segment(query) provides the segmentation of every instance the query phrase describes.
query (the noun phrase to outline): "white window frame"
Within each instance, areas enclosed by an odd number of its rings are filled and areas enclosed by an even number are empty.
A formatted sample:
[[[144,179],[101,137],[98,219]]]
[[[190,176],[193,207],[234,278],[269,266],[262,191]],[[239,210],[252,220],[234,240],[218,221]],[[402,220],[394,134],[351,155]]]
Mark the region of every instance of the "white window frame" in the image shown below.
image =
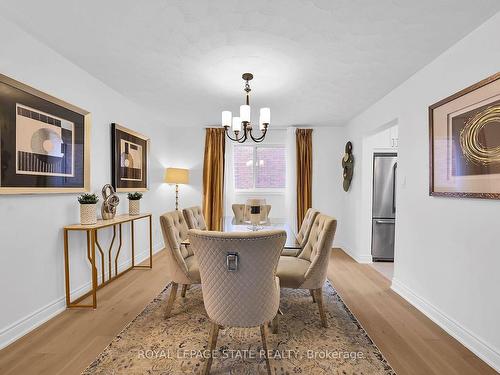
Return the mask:
[[[239,194],[246,193],[256,193],[279,194],[284,194],[286,189],[287,178],[286,174],[288,174],[285,167],[285,187],[281,188],[256,188],[256,177],[257,175],[256,170],[257,166],[255,165],[257,157],[257,148],[283,148],[285,153],[285,166],[287,166],[288,160],[287,150],[286,149],[285,144],[277,143],[271,143],[261,144],[255,143],[253,144],[233,144],[233,155],[232,159],[233,177],[233,181],[232,181],[234,192]],[[252,177],[253,175],[253,188],[247,189],[238,189],[236,186],[236,173],[234,160],[235,156],[235,149],[238,147],[253,147]]]

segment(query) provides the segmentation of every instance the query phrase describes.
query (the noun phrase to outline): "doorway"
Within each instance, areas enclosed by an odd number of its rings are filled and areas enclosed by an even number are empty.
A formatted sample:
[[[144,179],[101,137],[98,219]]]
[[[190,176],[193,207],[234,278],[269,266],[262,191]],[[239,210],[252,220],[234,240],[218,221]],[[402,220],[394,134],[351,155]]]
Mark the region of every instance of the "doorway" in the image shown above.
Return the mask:
[[[370,134],[363,139],[363,165],[362,188],[363,192],[362,207],[362,224],[364,233],[362,237],[362,245],[367,263],[371,263],[372,267],[388,279],[392,279],[394,265],[393,261],[394,255],[384,255],[376,252],[375,257],[372,253],[372,246],[394,248],[394,237],[396,222],[395,208],[397,204],[397,195],[393,194],[396,190],[396,185],[392,177],[397,171],[398,133],[397,119],[378,128],[376,132]],[[377,161],[389,161],[385,163],[381,163],[382,175],[388,177],[383,179],[382,190],[378,191],[374,185],[376,175],[380,169]],[[385,199],[388,212],[378,211],[380,199]]]

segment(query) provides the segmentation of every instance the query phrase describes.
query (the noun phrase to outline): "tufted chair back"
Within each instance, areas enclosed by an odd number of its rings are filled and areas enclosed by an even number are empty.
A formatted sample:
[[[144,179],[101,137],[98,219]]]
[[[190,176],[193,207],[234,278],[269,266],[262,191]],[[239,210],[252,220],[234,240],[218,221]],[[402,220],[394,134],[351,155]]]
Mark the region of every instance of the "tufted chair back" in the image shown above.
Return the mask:
[[[190,229],[195,229],[206,230],[207,228],[205,220],[202,211],[201,207],[197,206],[193,206],[185,209],[182,211],[188,227]]]
[[[313,223],[316,217],[319,213],[320,212],[315,209],[311,208],[309,208],[306,213],[305,215],[299,231],[296,236],[297,240],[300,245],[301,248],[303,248],[307,242]]]
[[[278,261],[286,239],[286,232],[281,230],[250,232],[218,232],[194,230],[189,230],[189,237],[191,245],[198,260],[205,308],[209,317],[213,322],[223,326],[234,327],[252,327],[261,325],[272,320],[278,311],[279,303],[279,280],[275,276]],[[236,270],[228,270],[228,253],[236,253],[238,258]]]
[[[298,256],[299,259],[303,259],[312,262],[305,275],[304,283],[301,286],[301,288],[314,289],[321,288],[326,280],[329,259],[337,224],[337,220],[324,214],[317,214],[312,226],[307,242]]]
[[[245,221],[245,205],[243,204],[232,204],[232,208],[234,215],[235,221],[239,223],[241,223]]]
[[[171,211],[160,216],[160,222],[168,259],[167,266],[167,271],[172,281],[181,284],[191,284],[193,281],[189,279],[188,272],[188,268],[186,264],[185,259],[193,255],[193,250],[180,243],[184,240],[187,239],[188,229],[185,219],[180,211]]]
[[[235,220],[237,223],[241,223],[250,219],[250,207],[248,207],[244,204],[234,204],[233,203],[232,208],[234,214]],[[269,213],[271,209],[271,205],[265,205],[261,211],[261,220],[263,221],[267,221],[268,219]]]

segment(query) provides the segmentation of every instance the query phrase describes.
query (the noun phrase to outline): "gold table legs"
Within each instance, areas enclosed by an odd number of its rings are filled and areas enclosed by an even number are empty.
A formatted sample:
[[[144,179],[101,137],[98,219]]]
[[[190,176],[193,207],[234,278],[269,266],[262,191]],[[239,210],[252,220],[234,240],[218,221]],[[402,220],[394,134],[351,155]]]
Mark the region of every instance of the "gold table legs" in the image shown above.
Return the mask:
[[[122,246],[122,223],[113,224],[113,236],[108,251],[108,278],[106,281],[105,266],[105,254],[98,240],[98,228],[80,229],[86,232],[87,257],[91,267],[92,289],[71,302],[70,278],[69,255],[69,233],[71,229],[64,229],[64,254],[65,274],[66,308],[91,308],[95,309],[97,306],[97,290],[134,268],[145,269],[152,269],[152,217],[150,214],[149,219],[149,265],[135,265],[135,235],[134,220],[130,220],[131,226],[131,247],[132,265],[118,274],[118,259]],[[113,246],[116,238],[116,228],[117,224],[119,233],[119,245],[114,259],[115,271],[115,276],[112,275],[112,263],[111,259]],[[101,284],[98,283],[98,272],[96,264],[96,246],[98,250],[101,260]],[[92,294],[92,304],[81,304],[80,302]]]
[[[97,306],[96,289],[97,281],[97,270],[95,266],[95,230],[86,230],[87,255],[88,259],[91,264],[92,282],[92,290],[86,293],[74,301],[71,301],[70,292],[70,280],[69,257],[69,230],[64,229],[64,247],[65,269],[65,278],[66,300],[66,304],[67,308],[83,307],[95,309]],[[92,293],[92,304],[79,304],[80,301],[90,295]]]
[[[131,235],[132,247],[132,260],[133,268],[144,268],[151,269],[152,267],[153,256],[152,237],[152,216],[149,216],[149,240],[150,238],[149,245],[149,265],[135,265],[134,250],[134,229],[133,220],[132,223],[132,231]]]

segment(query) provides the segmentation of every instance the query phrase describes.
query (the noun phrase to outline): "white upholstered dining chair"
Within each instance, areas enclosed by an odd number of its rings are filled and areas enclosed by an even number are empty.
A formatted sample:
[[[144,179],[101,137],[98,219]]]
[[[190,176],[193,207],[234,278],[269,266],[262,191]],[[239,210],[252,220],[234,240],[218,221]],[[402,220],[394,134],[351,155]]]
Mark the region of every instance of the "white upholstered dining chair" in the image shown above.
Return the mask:
[[[182,210],[186,222],[189,229],[195,229],[206,230],[207,226],[204,218],[202,210],[200,206],[194,206],[192,207],[186,208]]]
[[[269,359],[267,355],[267,325],[278,313],[280,292],[279,285],[279,280],[276,276],[276,268],[280,254],[286,239],[286,232],[281,230],[250,232],[217,232],[194,230],[189,230],[190,245],[198,259],[201,279],[204,304],[211,323],[207,350],[210,354],[215,350],[219,327],[234,327],[247,328],[260,326],[262,343],[266,356],[267,373],[271,374]],[[206,361],[203,374],[209,374],[212,362],[212,355]]]
[[[313,208],[309,208],[306,212],[300,228],[298,233],[296,237],[297,241],[300,245],[301,249],[305,246],[309,237],[312,226],[316,217],[319,213],[319,211]]]
[[[185,219],[180,211],[172,211],[164,214],[160,216],[160,222],[166,250],[167,254],[167,273],[169,278],[172,282],[169,298],[165,311],[165,318],[169,318],[176,296],[178,287],[181,283],[182,287],[181,297],[185,297],[189,285],[200,283],[200,278],[198,264],[197,260],[189,246],[185,246],[182,241],[187,239],[188,229]]]
[[[319,213],[319,211],[310,207],[306,212],[306,213],[300,227],[299,231],[296,236],[296,239],[299,245],[299,249],[285,249],[282,254],[286,256],[298,256],[301,252],[307,242],[314,220]]]
[[[337,224],[337,220],[323,214],[318,214],[315,218],[307,241],[299,255],[295,257],[291,256],[281,256],[279,262],[277,270],[277,274],[280,279],[280,284],[281,288],[309,289],[315,301],[318,305],[322,326],[327,327],[327,320],[323,300],[322,288],[327,278],[327,273],[331,250]]]

